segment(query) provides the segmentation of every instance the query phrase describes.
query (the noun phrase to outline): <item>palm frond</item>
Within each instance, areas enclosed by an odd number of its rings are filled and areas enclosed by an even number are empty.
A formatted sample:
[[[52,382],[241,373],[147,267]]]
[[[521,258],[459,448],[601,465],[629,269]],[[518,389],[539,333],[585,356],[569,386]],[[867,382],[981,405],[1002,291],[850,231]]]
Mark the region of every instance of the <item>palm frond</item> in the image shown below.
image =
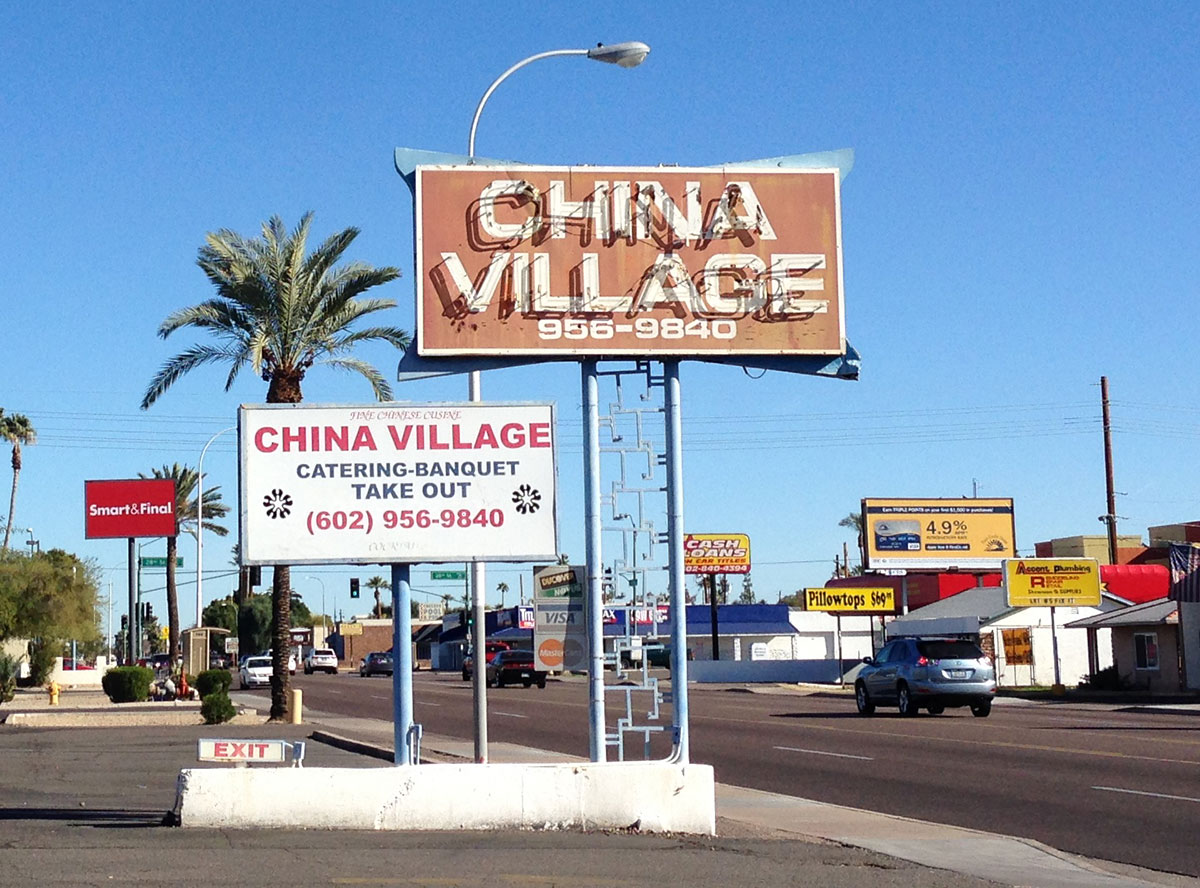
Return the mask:
[[[378,401],[385,401],[392,400],[392,389],[387,381],[374,366],[364,361],[352,358],[332,358],[315,362],[336,369],[356,372],[363,376],[370,382],[374,395]]]
[[[141,409],[148,409],[172,384],[189,371],[205,364],[223,360],[241,360],[240,352],[224,347],[218,347],[203,345],[196,345],[180,353],[167,361],[151,381],[141,403]]]

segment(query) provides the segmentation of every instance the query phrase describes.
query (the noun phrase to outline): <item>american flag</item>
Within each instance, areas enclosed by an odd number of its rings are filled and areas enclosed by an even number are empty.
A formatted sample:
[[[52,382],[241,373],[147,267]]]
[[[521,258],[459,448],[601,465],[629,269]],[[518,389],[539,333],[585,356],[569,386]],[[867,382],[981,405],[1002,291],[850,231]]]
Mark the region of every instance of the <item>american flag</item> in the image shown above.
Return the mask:
[[[1189,543],[1171,543],[1169,549],[1169,560],[1171,576],[1171,582],[1168,599],[1185,602],[1200,602],[1200,545]]]

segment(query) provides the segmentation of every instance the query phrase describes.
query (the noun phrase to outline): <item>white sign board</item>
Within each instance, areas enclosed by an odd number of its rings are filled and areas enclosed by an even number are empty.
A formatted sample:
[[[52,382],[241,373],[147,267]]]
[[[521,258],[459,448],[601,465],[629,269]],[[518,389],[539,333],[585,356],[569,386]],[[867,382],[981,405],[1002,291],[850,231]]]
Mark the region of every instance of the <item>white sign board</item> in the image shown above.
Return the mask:
[[[199,738],[198,743],[198,760],[206,762],[222,762],[245,763],[251,762],[280,763],[285,761],[287,742],[282,740],[244,740]]]
[[[555,429],[554,408],[549,404],[376,404],[361,406],[246,405],[239,408],[240,495],[240,548],[245,565],[356,563],[496,561],[537,561],[557,557]]]

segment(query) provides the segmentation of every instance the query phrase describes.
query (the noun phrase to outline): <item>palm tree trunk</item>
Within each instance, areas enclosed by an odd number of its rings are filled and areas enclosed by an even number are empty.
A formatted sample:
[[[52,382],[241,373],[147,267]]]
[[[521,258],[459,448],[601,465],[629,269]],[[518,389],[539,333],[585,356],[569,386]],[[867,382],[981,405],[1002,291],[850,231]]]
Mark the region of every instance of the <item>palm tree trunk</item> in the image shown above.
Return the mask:
[[[277,565],[273,569],[272,606],[273,611],[272,632],[272,664],[270,721],[285,721],[288,717],[290,682],[288,663],[290,655],[290,567]]]
[[[173,536],[167,538],[166,585],[169,632],[169,646],[168,650],[173,665],[178,655],[180,626],[179,619],[178,596],[176,573],[177,537]]]
[[[6,523],[2,549],[8,551],[10,538],[13,527],[19,473],[21,468],[20,446],[14,443],[12,455],[12,465],[13,473],[8,519]],[[33,555],[32,548],[30,554]]]

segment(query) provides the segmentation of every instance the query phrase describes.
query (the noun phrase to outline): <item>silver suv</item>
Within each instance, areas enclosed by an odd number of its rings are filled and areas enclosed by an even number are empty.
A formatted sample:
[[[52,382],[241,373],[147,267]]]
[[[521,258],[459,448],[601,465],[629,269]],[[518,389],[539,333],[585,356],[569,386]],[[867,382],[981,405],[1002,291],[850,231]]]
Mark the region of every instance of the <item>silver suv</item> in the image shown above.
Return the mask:
[[[898,638],[889,642],[873,657],[866,657],[855,683],[856,704],[860,714],[871,715],[877,704],[890,703],[897,705],[902,715],[915,716],[922,707],[935,716],[948,707],[968,706],[975,717],[988,717],[996,691],[995,669],[991,660],[974,641],[951,638]]]

